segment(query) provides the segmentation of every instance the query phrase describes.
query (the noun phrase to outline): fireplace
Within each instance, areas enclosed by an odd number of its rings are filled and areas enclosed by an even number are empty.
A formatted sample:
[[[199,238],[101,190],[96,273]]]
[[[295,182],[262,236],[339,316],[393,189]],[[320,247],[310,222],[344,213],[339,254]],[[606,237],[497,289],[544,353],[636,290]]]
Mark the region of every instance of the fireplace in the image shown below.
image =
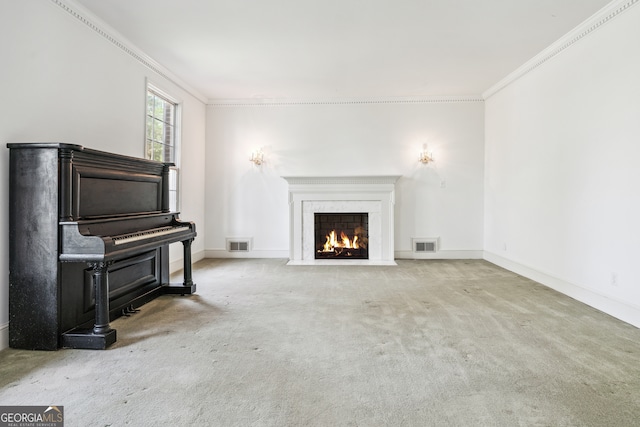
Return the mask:
[[[298,177],[282,177],[289,183],[290,225],[290,257],[288,265],[396,265],[394,261],[394,197],[395,183],[400,176],[372,176]],[[330,214],[348,215],[353,213],[366,214],[367,233],[366,234],[367,242],[366,246],[367,254],[365,258],[352,258],[353,254],[347,258],[325,257],[317,258],[315,214],[325,215]],[[326,233],[321,238],[323,244],[327,241]],[[340,238],[340,232],[336,229],[337,237]]]
[[[315,243],[315,259],[368,259],[368,213],[364,212],[360,213],[314,213]]]

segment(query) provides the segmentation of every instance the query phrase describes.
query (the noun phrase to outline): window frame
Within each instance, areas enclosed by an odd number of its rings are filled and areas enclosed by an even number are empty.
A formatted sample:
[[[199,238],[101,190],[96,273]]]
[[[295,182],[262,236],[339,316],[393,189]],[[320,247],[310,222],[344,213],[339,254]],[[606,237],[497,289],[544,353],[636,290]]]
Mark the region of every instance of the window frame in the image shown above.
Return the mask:
[[[145,86],[144,119],[144,151],[143,155],[145,159],[150,159],[149,153],[148,122],[148,98],[150,93],[173,105],[173,144],[171,147],[171,158],[170,162],[175,166],[170,166],[170,190],[170,202],[175,200],[175,205],[169,207],[171,211],[179,211],[181,204],[181,195],[182,191],[181,184],[181,173],[180,164],[182,116],[182,101],[147,79]]]

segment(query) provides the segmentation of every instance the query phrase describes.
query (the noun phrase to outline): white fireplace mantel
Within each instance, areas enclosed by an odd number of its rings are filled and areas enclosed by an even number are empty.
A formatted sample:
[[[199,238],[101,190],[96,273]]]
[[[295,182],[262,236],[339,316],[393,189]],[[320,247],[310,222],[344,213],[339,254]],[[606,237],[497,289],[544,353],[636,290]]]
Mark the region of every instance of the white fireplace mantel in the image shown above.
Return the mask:
[[[290,227],[290,256],[289,265],[320,265],[324,264],[357,265],[395,265],[394,256],[394,209],[395,183],[400,176],[290,176],[282,177],[289,183]],[[314,214],[323,212],[367,212],[369,220],[369,260],[315,260]]]

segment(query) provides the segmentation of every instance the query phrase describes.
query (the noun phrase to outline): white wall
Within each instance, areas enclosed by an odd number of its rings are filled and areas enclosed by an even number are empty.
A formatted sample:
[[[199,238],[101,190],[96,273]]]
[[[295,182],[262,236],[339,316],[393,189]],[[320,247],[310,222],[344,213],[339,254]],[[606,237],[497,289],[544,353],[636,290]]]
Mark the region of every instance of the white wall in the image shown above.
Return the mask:
[[[207,108],[207,178],[206,193],[207,231],[205,242],[208,256],[231,256],[225,249],[225,237],[253,237],[253,251],[242,256],[288,257],[289,252],[287,183],[280,176],[318,175],[402,175],[397,184],[395,215],[395,249],[397,257],[411,257],[411,237],[440,237],[442,251],[436,257],[481,257],[483,240],[483,102],[470,100],[463,102],[384,103],[295,103],[284,105],[235,105],[213,104]],[[258,168],[248,161],[253,150],[263,146],[267,162]],[[418,154],[426,142],[436,161],[426,166],[418,163]]]
[[[640,327],[640,272],[638,265],[640,234],[640,139],[640,48],[640,6],[628,10],[495,94],[486,101],[485,248],[487,259],[528,276]]]
[[[0,106],[0,173],[5,177],[0,185],[0,200],[8,200],[8,153],[6,142],[65,142],[78,144],[91,148],[139,157],[144,155],[144,123],[146,78],[150,78],[183,102],[183,141],[182,218],[195,221],[200,232],[204,227],[204,165],[205,107],[202,102],[164,77],[159,75],[107,40],[52,2],[46,1],[16,1],[3,3],[0,18],[0,55],[2,62],[0,69],[0,91],[2,95]],[[4,202],[0,207],[0,298],[0,349],[7,347],[8,303],[8,205]],[[197,238],[193,246],[194,253],[204,253],[204,238]],[[183,252],[172,249],[180,258]]]
[[[639,169],[634,164],[639,157],[640,59],[635,41],[640,40],[640,6],[630,9],[482,102],[348,103],[293,103],[289,105],[211,105],[207,107],[181,86],[141,63],[52,2],[13,1],[4,3],[0,21],[0,54],[4,61],[0,71],[0,142],[59,141],[135,156],[143,156],[145,80],[149,79],[183,102],[182,217],[196,222],[199,234],[193,248],[195,256],[231,256],[224,250],[226,237],[252,237],[254,250],[247,256],[288,256],[288,212],[287,187],[282,175],[401,175],[396,193],[395,256],[411,258],[411,237],[441,237],[441,257],[478,257],[484,247],[485,258],[535,279],[634,324],[640,325],[640,274],[635,266],[640,230]],[[0,349],[7,346],[8,300],[8,208],[0,208],[0,320]],[[6,176],[0,185],[0,200],[8,200],[8,149],[0,147],[0,172]],[[247,161],[252,149],[263,147],[268,161],[260,168]],[[426,142],[437,161],[426,166],[417,163],[417,154]],[[179,265],[180,251],[172,248],[172,265]]]

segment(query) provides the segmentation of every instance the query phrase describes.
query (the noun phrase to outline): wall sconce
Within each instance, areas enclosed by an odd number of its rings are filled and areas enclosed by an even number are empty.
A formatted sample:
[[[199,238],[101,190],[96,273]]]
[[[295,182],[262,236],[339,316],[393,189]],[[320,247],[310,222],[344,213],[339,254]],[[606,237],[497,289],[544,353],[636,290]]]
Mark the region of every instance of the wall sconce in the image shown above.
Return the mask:
[[[430,162],[434,161],[432,153],[425,150],[424,150],[420,152],[419,161],[420,162],[423,164],[427,164]]]
[[[264,161],[264,154],[261,149],[257,149],[259,150],[252,152],[250,160],[252,162],[256,165],[261,165]]]

